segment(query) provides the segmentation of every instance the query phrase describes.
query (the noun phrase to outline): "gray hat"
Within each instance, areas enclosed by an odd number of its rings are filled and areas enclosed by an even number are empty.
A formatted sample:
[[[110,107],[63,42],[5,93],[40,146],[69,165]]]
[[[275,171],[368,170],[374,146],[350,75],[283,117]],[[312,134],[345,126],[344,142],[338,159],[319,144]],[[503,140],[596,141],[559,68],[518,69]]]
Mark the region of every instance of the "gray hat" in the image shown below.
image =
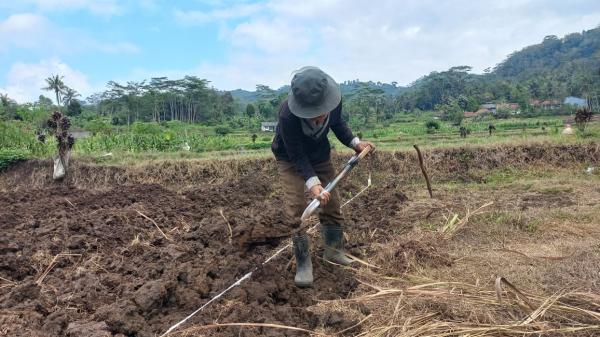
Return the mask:
[[[339,104],[341,100],[341,92],[339,87],[335,80],[320,69],[316,67],[303,67],[295,73],[291,82],[291,89],[288,98],[288,105],[292,113],[298,117],[303,118],[314,118],[329,112],[336,108]]]

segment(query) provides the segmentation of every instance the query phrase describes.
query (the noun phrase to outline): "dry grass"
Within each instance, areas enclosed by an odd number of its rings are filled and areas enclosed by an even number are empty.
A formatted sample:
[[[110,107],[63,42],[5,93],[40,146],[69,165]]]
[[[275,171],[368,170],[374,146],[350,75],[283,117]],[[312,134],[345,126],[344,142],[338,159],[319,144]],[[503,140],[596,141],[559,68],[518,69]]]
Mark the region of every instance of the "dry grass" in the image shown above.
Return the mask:
[[[228,241],[231,246],[232,243],[232,238],[233,234],[231,225],[227,218],[225,216],[222,207],[219,211],[219,213],[224,220],[227,226],[228,232]]]
[[[61,258],[80,256],[81,256],[81,254],[61,253],[56,255],[52,258],[52,259],[48,264],[48,265],[44,271],[38,278],[35,283],[39,286],[41,286],[45,278],[50,272]]]
[[[489,170],[500,168],[520,169],[534,167],[559,168],[589,166],[597,166],[600,161],[600,144],[595,142],[575,144],[536,143],[533,142],[484,146],[467,145],[455,148],[423,149],[423,155],[434,190],[439,182],[459,178],[468,181],[481,179]],[[75,160],[71,165],[68,183],[79,188],[92,188],[99,189],[114,185],[143,183],[167,185],[176,188],[183,188],[195,185],[200,181],[207,183],[243,176],[249,174],[264,174],[272,177],[276,171],[275,161],[271,156],[241,160],[237,158],[215,158],[199,160],[161,160],[143,161],[121,165],[103,165]],[[353,175],[366,176],[371,169],[379,174],[391,175],[406,182],[423,182],[423,178],[418,166],[417,154],[410,150],[404,151],[377,151],[365,165],[357,167]],[[43,186],[47,186],[51,172],[48,169],[50,162],[42,160],[32,160],[17,166],[0,176],[0,190],[11,190]],[[340,167],[348,158],[347,151],[333,156],[336,167]]]
[[[597,294],[572,291],[564,291],[548,296],[525,294],[512,285],[509,289],[491,289],[471,284],[456,282],[430,282],[407,286],[408,280],[398,280],[398,287],[385,287],[370,285],[371,291],[346,301],[367,303],[370,308],[374,308],[373,316],[380,319],[372,318],[360,336],[497,336],[546,335],[578,332],[591,334],[600,332],[600,314]]]
[[[358,302],[371,308],[370,318],[362,325],[363,331],[352,336],[378,337],[407,336],[596,336],[600,335],[600,234],[600,209],[594,206],[600,201],[600,189],[590,186],[589,177],[575,175],[565,176],[561,174],[539,180],[535,175],[527,179],[518,178],[505,184],[471,188],[452,186],[451,190],[438,186],[439,200],[430,202],[420,186],[409,194],[413,199],[403,216],[417,225],[408,233],[372,246],[374,253],[370,258],[383,269],[360,268],[355,276],[362,282],[359,290],[349,299],[338,301],[335,305],[350,308]],[[476,203],[485,205],[475,211],[469,211],[469,206]],[[325,302],[318,305],[326,308],[334,303]],[[447,265],[445,253],[454,261]],[[425,217],[432,226],[423,226]],[[524,194],[524,184],[529,192]],[[495,200],[493,205],[485,200]],[[536,223],[534,230],[529,224]]]
[[[139,214],[139,215],[152,222],[153,224],[162,236],[168,241],[172,241],[174,240],[166,235],[155,221],[144,214],[138,210],[135,211]]]

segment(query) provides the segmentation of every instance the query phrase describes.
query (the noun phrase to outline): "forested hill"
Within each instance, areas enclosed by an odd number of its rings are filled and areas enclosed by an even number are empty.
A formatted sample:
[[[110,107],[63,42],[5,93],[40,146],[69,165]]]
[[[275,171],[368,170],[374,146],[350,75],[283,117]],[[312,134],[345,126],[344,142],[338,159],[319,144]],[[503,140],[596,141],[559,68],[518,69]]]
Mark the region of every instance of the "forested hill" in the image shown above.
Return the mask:
[[[493,74],[503,79],[522,81],[541,76],[550,76],[558,80],[569,78],[580,80],[580,76],[586,77],[599,74],[589,70],[600,68],[600,27],[591,30],[569,34],[562,38],[553,35],[545,37],[542,43],[530,46],[511,54],[502,62],[495,67]]]
[[[428,110],[432,109],[451,110],[449,106],[473,112],[479,104],[491,101],[515,102],[526,108],[531,100],[561,100],[567,96],[588,97],[600,97],[600,27],[580,33],[573,33],[561,38],[554,36],[548,36],[539,44],[529,46],[510,55],[490,72],[480,75],[470,73],[471,68],[467,66],[457,66],[443,72],[434,72],[415,81],[406,92],[397,97],[396,101],[403,110],[411,111],[415,109]]]
[[[600,27],[579,33],[573,33],[560,38],[552,35],[545,37],[542,42],[512,53],[492,70],[480,75],[472,74],[470,66],[455,66],[447,71],[431,73],[415,81],[408,87],[398,87],[395,82],[391,83],[347,81],[340,84],[343,94],[351,97],[363,91],[376,92],[398,97],[396,102],[405,110],[412,110],[416,108],[424,110],[434,109],[436,105],[444,104],[463,95],[463,100],[470,99],[472,108],[483,102],[497,100],[514,101],[526,104],[529,99],[559,99],[569,96],[586,96],[600,87]],[[261,90],[254,91],[236,90],[231,94],[244,103],[261,100]],[[289,91],[288,85],[276,90],[277,95]]]
[[[408,88],[397,86],[396,82],[389,83],[375,82],[370,81],[366,82],[362,82],[358,80],[351,81],[347,81],[340,83],[340,88],[344,96],[350,96],[357,93],[361,88],[365,86],[372,90],[382,91],[384,93],[388,95],[396,95],[403,92]],[[231,91],[232,96],[242,103],[248,103],[257,101],[263,98],[261,92],[265,87],[259,86],[256,91],[249,91],[241,89],[238,89]],[[290,88],[288,84],[274,91],[277,94],[287,93]]]

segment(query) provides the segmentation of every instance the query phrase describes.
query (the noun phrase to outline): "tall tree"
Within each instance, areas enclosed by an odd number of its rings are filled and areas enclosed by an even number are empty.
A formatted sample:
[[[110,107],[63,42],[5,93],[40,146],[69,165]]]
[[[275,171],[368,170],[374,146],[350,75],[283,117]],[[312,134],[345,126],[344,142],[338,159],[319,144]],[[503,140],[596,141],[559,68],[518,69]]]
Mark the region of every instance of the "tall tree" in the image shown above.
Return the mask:
[[[64,76],[56,75],[52,74],[51,76],[45,79],[45,80],[48,85],[48,86],[41,89],[49,91],[54,91],[56,96],[57,107],[58,106],[60,106],[60,94],[65,87],[66,87],[63,81]]]
[[[63,99],[62,99],[65,106],[66,108],[69,104],[70,106],[71,101],[78,97],[82,96],[75,90],[66,86],[65,86],[62,92],[63,92]]]
[[[254,105],[249,103],[246,107],[246,115],[251,118],[254,116],[256,111]]]
[[[9,98],[7,93],[3,93],[5,94],[0,94],[0,119],[6,118],[10,118],[9,108],[11,104],[11,99]]]

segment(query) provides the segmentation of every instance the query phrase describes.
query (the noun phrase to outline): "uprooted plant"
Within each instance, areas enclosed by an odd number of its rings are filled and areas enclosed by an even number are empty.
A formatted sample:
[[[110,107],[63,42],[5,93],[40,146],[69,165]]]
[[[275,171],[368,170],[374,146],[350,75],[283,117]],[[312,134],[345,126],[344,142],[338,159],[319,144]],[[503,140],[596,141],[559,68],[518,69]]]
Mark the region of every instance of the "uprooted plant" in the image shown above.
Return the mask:
[[[58,154],[54,159],[54,169],[53,178],[56,180],[60,180],[64,178],[67,172],[70,155],[71,150],[75,142],[74,136],[68,132],[71,125],[70,119],[59,111],[55,111],[47,121],[47,125],[50,133],[54,135],[57,141]],[[43,138],[39,140],[42,141]]]
[[[586,108],[582,108],[584,109],[578,109],[575,116],[575,121],[578,129],[582,132],[584,132],[587,125],[591,120],[593,115],[592,111]]]

